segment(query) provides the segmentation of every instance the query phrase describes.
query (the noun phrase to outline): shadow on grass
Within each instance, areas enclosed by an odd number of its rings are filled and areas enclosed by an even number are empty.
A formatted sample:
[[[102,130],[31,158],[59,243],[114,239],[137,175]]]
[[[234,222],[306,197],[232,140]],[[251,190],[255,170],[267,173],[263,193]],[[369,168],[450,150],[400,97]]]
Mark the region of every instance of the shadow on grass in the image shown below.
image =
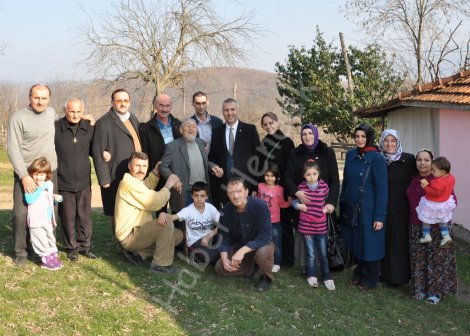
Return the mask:
[[[463,316],[470,316],[470,306],[451,296],[435,307],[409,299],[409,286],[395,288],[383,287],[367,292],[360,292],[349,284],[351,270],[333,274],[337,290],[331,293],[324,288],[311,289],[297,267],[276,274],[273,288],[267,293],[256,292],[257,279],[247,280],[237,277],[221,277],[216,275],[211,265],[201,271],[177,257],[174,263],[182,270],[176,275],[157,275],[148,272],[149,260],[141,267],[133,266],[119,254],[116,242],[111,239],[110,227],[106,218],[98,212],[93,212],[94,228],[93,251],[102,258],[94,261],[81,256],[77,262],[69,262],[62,251],[61,258],[65,264],[64,269],[54,273],[41,270],[38,266],[30,263],[27,267],[27,273],[36,275],[41,283],[54,283],[56,291],[62,292],[66,303],[42,294],[23,292],[19,289],[3,294],[9,306],[13,305],[14,309],[3,314],[0,321],[4,328],[16,323],[22,323],[22,330],[28,330],[30,324],[37,326],[39,317],[32,321],[28,315],[37,316],[29,311],[20,313],[21,306],[18,302],[31,302],[31,309],[41,310],[45,306],[37,305],[37,294],[50,306],[60,306],[61,313],[53,319],[60,330],[72,330],[60,334],[74,335],[73,330],[85,330],[80,334],[107,335],[225,335],[404,335],[441,334],[470,335],[470,326]],[[22,271],[14,267],[11,260],[13,245],[11,237],[11,212],[0,211],[0,216],[1,286],[7,288],[27,287],[30,277],[25,278]],[[63,250],[60,230],[58,230],[59,249]],[[27,322],[18,322],[21,317]],[[42,329],[48,325],[44,321]]]

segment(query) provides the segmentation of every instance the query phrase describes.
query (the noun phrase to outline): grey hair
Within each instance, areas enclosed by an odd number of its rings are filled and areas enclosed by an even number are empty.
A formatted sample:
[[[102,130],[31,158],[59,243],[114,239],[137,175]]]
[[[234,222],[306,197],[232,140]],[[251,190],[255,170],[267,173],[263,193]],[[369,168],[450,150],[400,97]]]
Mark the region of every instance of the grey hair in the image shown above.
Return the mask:
[[[85,105],[83,99],[76,97],[71,97],[67,99],[66,100],[64,103],[63,109],[64,113],[67,109],[67,104],[70,102],[75,101],[80,102],[83,108]]]
[[[190,122],[192,122],[196,124],[197,125],[196,121],[192,118],[190,117],[188,117],[184,119],[181,124],[181,127],[183,127]]]
[[[239,108],[239,101],[233,98],[228,98],[223,101],[222,108],[227,104],[231,103],[235,103],[238,110]]]

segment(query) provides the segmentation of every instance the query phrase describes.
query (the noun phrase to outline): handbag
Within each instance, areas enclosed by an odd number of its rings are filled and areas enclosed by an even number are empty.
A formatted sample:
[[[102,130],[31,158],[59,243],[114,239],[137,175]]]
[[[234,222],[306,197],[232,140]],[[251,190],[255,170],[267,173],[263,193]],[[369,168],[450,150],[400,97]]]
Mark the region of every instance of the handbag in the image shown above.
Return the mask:
[[[328,214],[328,240],[327,255],[328,259],[329,267],[331,271],[341,271],[348,267],[352,266],[353,262],[352,256],[347,249],[343,240],[339,226],[335,222],[331,214]]]
[[[353,204],[345,202],[340,202],[340,222],[345,225],[352,226],[350,227],[355,227],[358,225],[358,221],[360,217],[361,208],[360,205],[361,200],[364,189],[365,184],[370,170],[370,163],[367,168],[359,194],[357,201]]]

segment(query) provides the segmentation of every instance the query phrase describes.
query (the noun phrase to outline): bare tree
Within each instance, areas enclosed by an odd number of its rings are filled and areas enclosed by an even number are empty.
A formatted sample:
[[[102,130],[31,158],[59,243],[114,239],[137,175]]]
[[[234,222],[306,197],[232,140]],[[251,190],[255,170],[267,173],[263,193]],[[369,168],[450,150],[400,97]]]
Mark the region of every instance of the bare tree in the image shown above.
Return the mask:
[[[225,20],[223,16],[216,13],[212,0],[168,0],[164,1],[132,0],[121,0],[118,4],[112,5],[112,9],[104,15],[89,15],[89,26],[81,28],[81,34],[90,48],[90,53],[87,58],[87,63],[101,79],[116,81],[139,79],[146,84],[150,83],[154,85],[156,94],[162,92],[167,86],[179,84],[185,72],[200,66],[217,65],[234,65],[236,61],[246,58],[248,48],[253,46],[254,38],[260,34],[260,29],[253,21],[253,13],[243,14],[232,19]]]
[[[470,16],[470,2],[466,0],[348,0],[344,9],[346,16],[354,21],[372,37],[383,42],[388,42],[387,48],[392,50],[402,57],[404,67],[409,72],[415,74],[416,82],[421,84],[426,76],[426,70],[431,77],[439,77],[443,62],[451,62],[459,57],[452,57],[452,53],[460,49],[459,44],[456,40],[457,32],[461,24],[461,20]],[[414,66],[410,67],[410,54],[414,60]],[[464,32],[463,36],[468,39],[468,32]],[[456,69],[460,68],[463,64],[457,64]]]

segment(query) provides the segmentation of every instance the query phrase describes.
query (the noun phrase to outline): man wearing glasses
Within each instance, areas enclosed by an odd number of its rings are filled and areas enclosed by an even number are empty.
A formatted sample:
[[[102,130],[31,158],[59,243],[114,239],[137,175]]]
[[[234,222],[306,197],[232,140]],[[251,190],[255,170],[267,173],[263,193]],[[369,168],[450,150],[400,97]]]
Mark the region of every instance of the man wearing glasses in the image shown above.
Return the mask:
[[[223,124],[223,121],[215,115],[210,115],[207,111],[207,107],[209,106],[209,102],[205,93],[201,91],[198,91],[193,94],[192,101],[192,105],[195,110],[195,114],[191,118],[195,120],[197,124],[199,138],[206,142],[206,152],[208,153],[210,149],[211,138],[213,129],[214,129]]]

